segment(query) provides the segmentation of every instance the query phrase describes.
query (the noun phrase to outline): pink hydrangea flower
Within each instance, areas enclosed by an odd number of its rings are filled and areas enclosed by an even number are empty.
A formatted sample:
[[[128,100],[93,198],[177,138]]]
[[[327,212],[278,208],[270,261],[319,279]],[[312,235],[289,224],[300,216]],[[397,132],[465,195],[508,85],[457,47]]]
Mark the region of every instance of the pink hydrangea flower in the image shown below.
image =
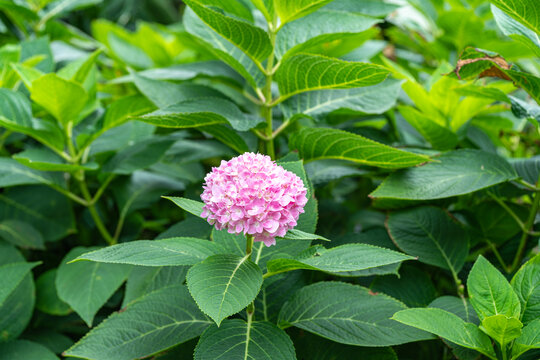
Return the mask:
[[[278,165],[267,156],[260,154],[246,153],[227,161],[222,161],[219,167],[213,169],[205,178],[204,190],[201,197],[205,204],[201,216],[218,229],[227,229],[229,233],[238,233],[250,234],[254,236],[254,241],[263,241],[267,247],[275,244],[275,237],[283,237],[288,230],[296,226],[299,215],[304,212],[304,207],[307,202],[307,190],[302,181],[298,176]]]

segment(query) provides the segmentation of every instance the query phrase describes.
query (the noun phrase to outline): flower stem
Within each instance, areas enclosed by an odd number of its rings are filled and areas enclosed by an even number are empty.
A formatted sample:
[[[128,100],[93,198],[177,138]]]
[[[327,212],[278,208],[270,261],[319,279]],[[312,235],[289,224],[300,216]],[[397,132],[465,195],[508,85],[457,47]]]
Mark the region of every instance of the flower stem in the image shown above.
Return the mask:
[[[253,235],[247,234],[246,237],[246,254],[251,261],[251,257],[253,246],[254,241],[253,239]]]

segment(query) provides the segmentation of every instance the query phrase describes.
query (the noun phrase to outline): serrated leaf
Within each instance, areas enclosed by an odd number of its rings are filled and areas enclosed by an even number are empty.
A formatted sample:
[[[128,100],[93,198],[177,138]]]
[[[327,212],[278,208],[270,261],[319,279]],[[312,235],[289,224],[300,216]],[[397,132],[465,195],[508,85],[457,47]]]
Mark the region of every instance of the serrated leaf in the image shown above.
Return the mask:
[[[533,0],[520,0],[516,1],[512,0],[490,0],[490,2],[515,19],[540,35],[540,12],[538,12],[537,3]]]
[[[512,279],[511,284],[521,303],[521,318],[520,318],[525,325],[534,320],[540,317],[540,255],[537,255],[522,266]]]
[[[286,59],[281,65],[276,73],[276,77],[281,97],[286,98],[302,92],[309,91],[327,89],[340,89],[353,88],[374,85],[379,83],[386,79],[389,71],[382,66],[358,62],[349,62],[317,55],[299,54]]]
[[[31,269],[38,265],[38,262],[31,263],[25,262],[15,262],[12,263],[0,265],[0,306],[2,306],[4,302],[9,296],[18,286],[23,280],[28,273],[30,273]]]
[[[403,325],[389,318],[395,313],[406,308],[402,303],[383,294],[376,294],[361,286],[337,282],[319,282],[305,287],[296,293],[282,308],[279,316],[278,325],[282,327],[294,326],[340,343],[361,346],[390,346],[415,341],[432,339],[430,334]]]
[[[521,335],[521,329],[524,325],[516,318],[510,317],[501,314],[497,315],[491,316],[484,318],[479,328],[492,338],[496,340],[504,348],[508,343],[512,341]]]
[[[539,35],[534,32],[512,18],[497,7],[491,4],[491,10],[498,26],[504,34],[529,48],[540,58],[540,42]]]
[[[175,285],[160,289],[140,298],[129,304],[125,310],[114,314],[104,321],[73,346],[65,352],[66,356],[80,357],[93,360],[129,360],[146,357],[199,336],[212,322],[201,313],[189,295],[187,288],[183,285]]]
[[[170,106],[136,118],[135,119],[154,125],[162,127],[175,128],[194,128],[224,123],[229,123],[235,130],[242,131],[246,131],[254,127],[263,121],[263,119],[241,112],[236,105],[229,101],[218,98],[202,98],[182,101]]]
[[[495,353],[492,347],[489,337],[480,331],[475,325],[465,322],[457,316],[447,311],[435,308],[415,308],[400,311],[394,314],[392,319],[400,322],[432,333],[459,345],[476,350],[491,358],[495,358]]]
[[[190,269],[187,276],[187,284],[191,294],[203,312],[210,316],[219,326],[223,319],[240,311],[255,299],[263,282],[261,269],[247,258],[233,255],[214,255],[197,264]]]
[[[142,266],[172,266],[193,265],[198,263],[210,256],[220,253],[218,245],[207,240],[185,237],[172,238],[159,240],[140,240],[114,245],[82,254],[72,261],[88,260],[94,262],[116,264],[126,264]]]
[[[395,244],[406,253],[418,257],[419,261],[446,269],[456,274],[461,270],[469,250],[469,234],[443,210],[435,207],[419,207],[408,210],[393,212],[388,216],[387,228],[390,235]]]
[[[467,281],[467,287],[471,303],[482,321],[488,317],[501,314],[510,317],[520,318],[521,306],[518,297],[504,276],[492,265],[484,257],[480,255],[472,268]]]
[[[315,11],[325,5],[331,2],[333,0],[298,0],[294,1],[282,0],[274,0],[274,6],[277,13],[280,18],[282,24],[289,22],[304,16]]]
[[[540,348],[540,319],[537,318],[524,327],[522,330],[521,336],[516,339],[512,348],[512,360],[517,358],[523,353],[531,349],[536,349]]]
[[[348,244],[328,249],[321,246],[316,246],[307,250],[297,257],[290,259],[274,259],[267,262],[268,272],[273,274],[300,269],[316,270],[331,273],[338,275],[342,272],[346,272],[359,271],[386,265],[401,263],[402,261],[415,259],[412,257],[387,249],[364,244]]]
[[[504,182],[515,179],[517,175],[514,170],[506,160],[496,155],[478,150],[464,149],[447,152],[434,160],[436,161],[417,167],[408,169],[392,174],[384,180],[380,186],[370,194],[370,197],[413,200],[421,200],[438,199],[467,194]]]
[[[292,135],[289,145],[291,149],[298,149],[300,155],[304,160],[309,161],[321,159],[338,159],[347,160],[370,166],[392,169],[414,166],[431,160],[429,157],[408,152],[387,146],[355,134],[340,130],[327,128],[305,128]]]
[[[120,286],[125,281],[130,270],[129,266],[114,264],[106,264],[90,262],[67,263],[93,248],[77,247],[69,252],[62,260],[58,269],[56,280],[56,285],[59,298],[71,306],[91,328],[94,317],[97,312]]]
[[[170,200],[178,206],[184,210],[200,218],[203,210],[204,203],[197,201],[185,198],[177,197],[163,197],[166,199]]]
[[[240,359],[275,360],[296,360],[295,350],[292,341],[286,333],[275,325],[269,322],[261,322],[257,321],[247,323],[240,319],[225,320],[220,327],[214,325],[210,327],[202,334],[195,350],[194,359],[197,360]]]

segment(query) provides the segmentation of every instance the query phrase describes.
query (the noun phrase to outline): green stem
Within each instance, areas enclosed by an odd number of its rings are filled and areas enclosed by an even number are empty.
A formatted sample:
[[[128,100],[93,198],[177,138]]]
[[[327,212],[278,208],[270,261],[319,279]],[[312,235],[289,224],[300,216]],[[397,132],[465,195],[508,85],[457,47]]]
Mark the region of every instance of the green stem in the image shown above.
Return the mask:
[[[503,201],[491,192],[488,192],[489,196],[493,198],[515,221],[518,224],[522,231],[527,231],[527,229],[525,229],[525,225],[513,210]]]
[[[247,234],[246,237],[246,255],[247,255],[250,260],[251,258],[254,240],[253,239],[253,235]]]
[[[114,179],[116,175],[115,174],[111,174],[103,183],[97,191],[92,199],[91,203],[92,205],[96,203],[100,198],[103,193],[112,180]]]
[[[110,245],[116,244],[117,242],[110,234],[106,228],[99,215],[96,208],[94,203],[92,203],[92,199],[85,181],[83,176],[83,178],[79,180],[79,183],[81,191],[88,204],[88,208],[98,230],[103,237],[107,242]]]
[[[509,272],[515,271],[518,267],[520,263],[523,256],[527,241],[528,236],[534,224],[534,221],[539,208],[540,202],[540,197],[538,193],[535,193],[534,196],[532,206],[522,235],[520,241],[517,251],[511,266]]]

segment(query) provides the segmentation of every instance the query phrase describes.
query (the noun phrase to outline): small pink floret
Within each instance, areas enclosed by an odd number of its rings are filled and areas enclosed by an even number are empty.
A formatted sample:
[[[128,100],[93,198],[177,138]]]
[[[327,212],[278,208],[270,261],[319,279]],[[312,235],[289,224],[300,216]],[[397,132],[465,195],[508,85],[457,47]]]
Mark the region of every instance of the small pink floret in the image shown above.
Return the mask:
[[[267,247],[276,244],[275,237],[283,237],[288,230],[296,226],[299,215],[304,212],[304,207],[308,200],[306,196],[307,190],[302,181],[298,176],[278,165],[266,155],[250,153],[245,153],[228,161],[222,161],[219,167],[213,168],[211,172],[206,175],[201,198],[205,204],[201,216],[205,218],[219,230],[226,229],[230,233],[239,233],[250,234],[254,236],[254,241],[263,241]]]

